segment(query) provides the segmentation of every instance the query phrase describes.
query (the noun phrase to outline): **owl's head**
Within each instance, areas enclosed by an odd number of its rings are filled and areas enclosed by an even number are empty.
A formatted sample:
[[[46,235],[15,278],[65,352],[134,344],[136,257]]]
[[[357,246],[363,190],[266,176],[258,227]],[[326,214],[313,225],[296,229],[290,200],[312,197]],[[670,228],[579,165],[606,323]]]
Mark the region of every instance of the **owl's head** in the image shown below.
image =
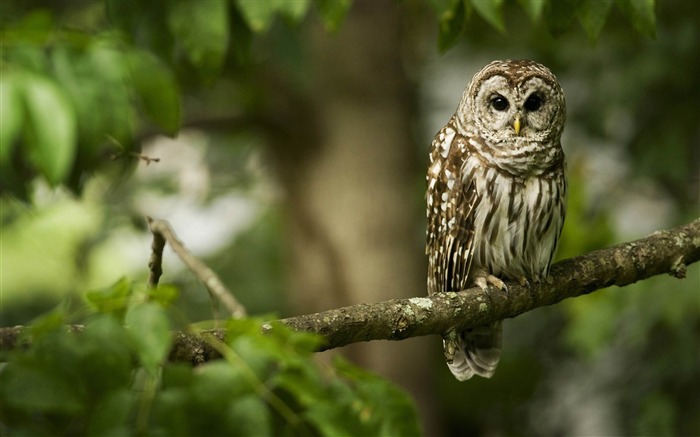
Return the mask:
[[[562,133],[566,114],[564,94],[556,78],[548,68],[536,62],[527,60],[493,61],[475,74],[464,94],[458,110],[458,116],[462,122],[472,122],[483,138],[493,143],[526,141],[527,142],[558,142]]]

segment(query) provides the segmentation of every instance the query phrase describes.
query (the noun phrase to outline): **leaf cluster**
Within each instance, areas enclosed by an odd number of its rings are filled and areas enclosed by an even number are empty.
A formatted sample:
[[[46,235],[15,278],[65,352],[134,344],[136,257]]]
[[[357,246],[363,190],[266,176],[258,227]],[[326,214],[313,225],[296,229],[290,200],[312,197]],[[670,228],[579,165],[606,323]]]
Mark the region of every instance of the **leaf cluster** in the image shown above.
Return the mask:
[[[96,311],[78,332],[70,332],[65,328],[66,312],[59,309],[35,321],[31,329],[31,344],[24,349],[11,352],[0,376],[0,408],[4,430],[16,435],[413,435],[420,434],[414,407],[408,396],[386,381],[340,360],[330,367],[322,367],[312,360],[312,353],[319,345],[320,337],[297,332],[276,324],[268,334],[262,334],[263,320],[248,319],[229,322],[225,342],[212,337],[207,339],[225,358],[196,367],[187,364],[166,362],[172,341],[167,306],[177,294],[168,286],[137,293],[128,281],[121,280],[109,288],[88,293],[85,298]]]
[[[219,77],[225,64],[242,65],[250,62],[253,34],[266,32],[278,16],[295,25],[306,16],[312,5],[311,0],[287,1],[232,1],[198,2],[175,0],[106,0],[98,5],[99,20],[91,19],[95,8],[89,7],[74,14],[73,22],[66,20],[59,5],[47,4],[47,10],[10,4],[0,25],[0,42],[2,49],[0,64],[0,170],[2,174],[1,191],[26,198],[28,182],[40,175],[53,186],[63,184],[74,190],[80,189],[87,174],[110,167],[111,158],[119,158],[128,163],[144,134],[157,131],[174,137],[181,127],[183,116],[182,89],[211,83]],[[350,0],[316,0],[318,13],[327,29],[337,29],[350,5]]]
[[[3,127],[0,137],[0,169],[2,173],[2,190],[23,196],[26,182],[40,174],[52,185],[64,184],[77,189],[85,173],[94,171],[109,161],[108,157],[127,154],[134,149],[137,132],[144,125],[139,123],[139,114],[165,133],[175,134],[179,128],[181,119],[178,85],[170,69],[160,60],[149,52],[125,43],[119,35],[109,32],[93,35],[77,30],[60,27],[50,12],[40,10],[31,12],[18,21],[5,25],[0,35],[3,47],[0,80],[0,121]]]
[[[656,0],[561,0],[518,0],[517,2],[522,12],[535,24],[541,23],[554,35],[560,34],[568,30],[576,19],[592,42],[597,39],[610,15],[614,3],[637,31],[650,39],[655,36],[656,22],[654,8]],[[456,44],[466,29],[473,15],[477,15],[500,33],[506,34],[505,0],[430,0],[437,15],[439,27],[438,44],[440,51],[445,52]]]

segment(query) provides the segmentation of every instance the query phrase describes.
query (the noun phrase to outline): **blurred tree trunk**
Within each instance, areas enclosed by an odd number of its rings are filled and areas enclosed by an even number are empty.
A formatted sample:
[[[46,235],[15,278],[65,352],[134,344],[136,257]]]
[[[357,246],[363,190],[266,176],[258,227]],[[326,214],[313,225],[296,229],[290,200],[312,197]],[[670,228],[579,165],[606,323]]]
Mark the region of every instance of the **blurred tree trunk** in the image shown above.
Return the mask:
[[[415,103],[414,89],[408,81],[401,62],[401,25],[397,4],[392,1],[363,0],[355,2],[338,34],[329,34],[315,22],[307,33],[314,84],[311,95],[304,98],[305,102],[291,105],[296,119],[290,133],[289,125],[277,139],[276,152],[289,205],[293,287],[289,299],[296,314],[309,313],[353,304],[426,294],[422,231],[422,204],[419,175],[425,165],[412,138]],[[430,372],[431,354],[441,354],[437,338],[421,338],[399,343],[385,342],[366,343],[344,348],[344,354],[360,365],[389,378],[409,390],[417,401],[427,431],[435,433],[433,384]]]

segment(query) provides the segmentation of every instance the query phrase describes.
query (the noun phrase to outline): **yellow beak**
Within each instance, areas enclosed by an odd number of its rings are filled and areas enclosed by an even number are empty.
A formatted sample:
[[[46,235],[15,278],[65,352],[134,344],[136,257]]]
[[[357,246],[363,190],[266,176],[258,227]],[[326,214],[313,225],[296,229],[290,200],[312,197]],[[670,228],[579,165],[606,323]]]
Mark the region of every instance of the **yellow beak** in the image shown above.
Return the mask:
[[[520,135],[519,134],[521,127],[520,117],[518,116],[516,116],[513,125],[513,127],[515,131],[516,135]]]

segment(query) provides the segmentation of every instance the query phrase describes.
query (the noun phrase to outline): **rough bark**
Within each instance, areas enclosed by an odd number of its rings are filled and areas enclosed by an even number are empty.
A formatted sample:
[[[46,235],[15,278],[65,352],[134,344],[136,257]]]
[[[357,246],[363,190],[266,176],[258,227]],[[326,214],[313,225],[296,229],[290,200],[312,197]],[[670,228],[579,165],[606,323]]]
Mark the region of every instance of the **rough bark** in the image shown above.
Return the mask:
[[[445,293],[429,297],[419,297],[352,306],[319,313],[288,318],[281,321],[295,329],[321,334],[327,339],[326,348],[334,348],[357,342],[383,339],[400,340],[411,337],[442,333],[451,327],[465,329],[501,319],[512,318],[539,307],[557,303],[565,299],[582,295],[614,285],[621,287],[653,276],[666,273],[679,278],[685,278],[686,266],[700,260],[700,218],[690,223],[670,230],[658,231],[646,238],[595,251],[554,264],[546,282],[522,286],[517,283],[508,283],[508,292],[492,288],[485,292],[477,287],[457,293]]]

